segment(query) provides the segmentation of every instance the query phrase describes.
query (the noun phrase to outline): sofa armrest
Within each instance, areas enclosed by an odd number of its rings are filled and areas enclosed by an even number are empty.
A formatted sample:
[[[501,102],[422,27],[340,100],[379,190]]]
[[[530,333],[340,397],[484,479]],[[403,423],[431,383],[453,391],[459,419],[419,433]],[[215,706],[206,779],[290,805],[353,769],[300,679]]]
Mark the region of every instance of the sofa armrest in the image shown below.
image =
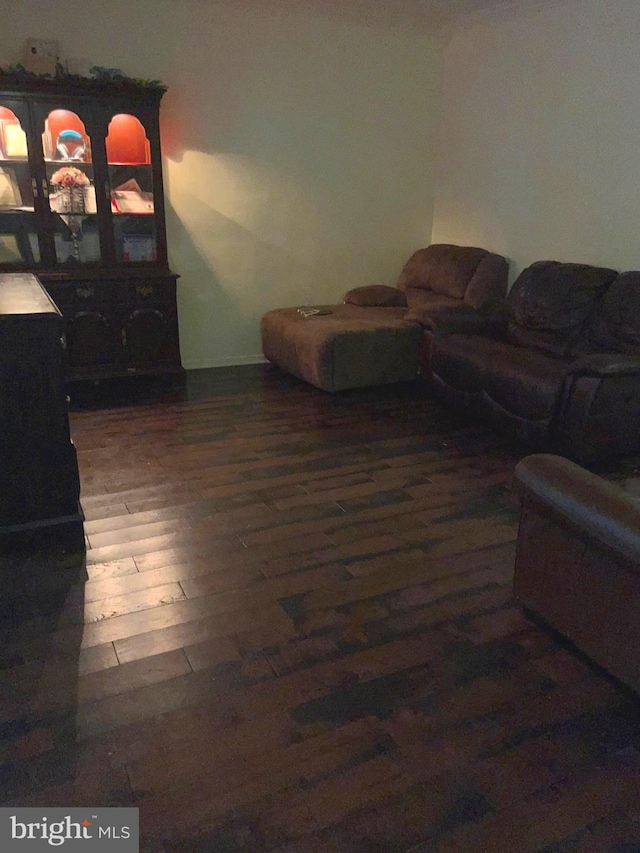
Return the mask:
[[[407,299],[405,293],[397,288],[384,285],[370,285],[368,286],[362,286],[348,291],[344,297],[344,303],[352,304],[364,307],[407,307]]]
[[[623,489],[590,472],[565,458],[549,454],[535,454],[520,461],[516,466],[514,478],[515,487],[525,502],[532,499],[592,539],[597,540],[620,555],[636,561],[640,558],[640,508]]]
[[[595,365],[591,363],[591,372],[568,372],[551,427],[552,445],[556,451],[584,464],[624,454],[640,452],[640,432],[637,427],[640,420],[640,372],[633,363],[626,365],[616,360],[609,363],[608,370],[606,361],[600,365],[600,374],[593,371]],[[585,365],[578,370],[587,371]]]
[[[640,358],[614,353],[607,353],[603,354],[592,354],[576,360],[571,366],[569,373],[573,377],[586,376],[604,378],[611,376],[640,375]]]

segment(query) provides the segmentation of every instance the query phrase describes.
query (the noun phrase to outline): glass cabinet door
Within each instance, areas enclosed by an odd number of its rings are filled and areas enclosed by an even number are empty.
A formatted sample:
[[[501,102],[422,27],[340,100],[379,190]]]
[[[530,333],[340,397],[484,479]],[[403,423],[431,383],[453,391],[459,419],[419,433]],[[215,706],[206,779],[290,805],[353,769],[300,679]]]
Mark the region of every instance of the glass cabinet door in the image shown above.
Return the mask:
[[[157,247],[156,220],[154,214],[154,190],[149,139],[143,125],[136,116],[125,113],[112,115],[106,139],[106,149],[111,199],[111,209],[116,260],[121,263],[147,263],[157,261]]]
[[[45,118],[42,142],[46,176],[45,194],[53,219],[53,234],[56,261],[60,264],[93,263],[101,261],[100,240],[91,145],[91,139],[81,118],[74,112],[64,109],[53,109]]]
[[[25,130],[26,121],[21,121],[9,105],[0,103],[0,265],[11,267],[31,266],[39,264],[41,259],[34,199],[35,182],[33,178],[29,160],[27,137]]]

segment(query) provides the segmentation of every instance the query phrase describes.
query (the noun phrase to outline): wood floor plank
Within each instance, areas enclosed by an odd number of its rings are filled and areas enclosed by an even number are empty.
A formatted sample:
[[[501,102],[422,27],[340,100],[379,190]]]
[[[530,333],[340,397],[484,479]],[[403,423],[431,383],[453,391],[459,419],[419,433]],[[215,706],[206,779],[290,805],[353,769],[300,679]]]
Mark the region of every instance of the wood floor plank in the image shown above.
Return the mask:
[[[117,560],[110,561],[103,563],[96,563],[87,567],[87,573],[90,581],[107,580],[137,573],[138,569],[134,560],[131,556]]]
[[[88,565],[122,559],[126,557],[137,557],[144,554],[148,554],[182,545],[188,547],[200,540],[203,549],[214,550],[243,550],[243,546],[236,536],[221,537],[216,540],[211,539],[206,530],[200,532],[187,529],[179,532],[149,537],[88,549],[86,557]]]
[[[97,600],[85,600],[83,611],[84,621],[87,625],[143,611],[181,601],[187,597],[179,583],[169,583],[167,584],[140,589],[124,594],[102,597]]]
[[[88,674],[79,680],[78,697],[80,702],[90,701],[133,690],[158,682],[186,674],[192,671],[188,660],[182,649],[170,652],[149,656],[141,660]]]
[[[187,518],[173,518],[146,524],[121,526],[116,530],[106,530],[88,534],[89,548],[93,549],[102,548],[114,544],[120,544],[126,542],[134,542],[141,539],[148,539],[152,537],[183,530],[191,530],[191,525]]]
[[[85,533],[91,537],[101,533],[110,533],[124,528],[135,527],[140,527],[165,521],[172,521],[187,515],[189,507],[198,507],[198,501],[187,504],[134,513],[128,510],[125,504],[117,505],[123,507],[123,512],[117,515],[103,514],[98,509],[94,509],[94,520],[86,520],[84,525]]]
[[[162,652],[185,647],[219,637],[230,637],[239,632],[253,630],[263,625],[271,629],[285,626],[287,630],[291,630],[291,622],[284,612],[275,604],[264,604],[254,608],[246,608],[240,611],[225,611],[190,620],[165,623],[163,619],[157,627],[144,626],[145,630],[136,633],[135,626],[127,625],[122,632],[124,636],[113,641],[118,658],[121,663]]]

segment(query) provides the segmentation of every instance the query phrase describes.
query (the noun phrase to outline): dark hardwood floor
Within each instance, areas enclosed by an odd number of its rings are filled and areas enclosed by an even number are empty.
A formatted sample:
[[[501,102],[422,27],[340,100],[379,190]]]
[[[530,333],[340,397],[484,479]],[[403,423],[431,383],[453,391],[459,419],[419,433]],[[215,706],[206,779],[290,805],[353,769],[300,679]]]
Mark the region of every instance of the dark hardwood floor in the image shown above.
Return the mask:
[[[139,806],[143,851],[335,853],[637,853],[640,849],[640,734],[637,701],[557,638],[524,618],[510,595],[518,510],[511,489],[512,468],[525,452],[482,426],[473,426],[407,387],[328,395],[266,366],[191,372],[184,387],[124,382],[74,390],[71,423],[80,463],[87,549],[85,563],[72,554],[16,553],[2,556],[1,804],[23,806]],[[602,472],[638,487],[640,460],[627,460]]]

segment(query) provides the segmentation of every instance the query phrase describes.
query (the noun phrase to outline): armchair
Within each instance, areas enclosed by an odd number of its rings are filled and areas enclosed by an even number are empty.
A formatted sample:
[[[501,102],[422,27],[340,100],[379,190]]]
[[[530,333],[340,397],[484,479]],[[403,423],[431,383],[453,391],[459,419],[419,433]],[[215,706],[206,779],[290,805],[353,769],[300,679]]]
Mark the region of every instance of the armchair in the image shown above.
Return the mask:
[[[578,648],[620,680],[640,693],[640,624],[636,616],[640,595],[640,502],[628,492],[564,458],[538,453],[524,458],[515,468],[515,486],[521,498],[521,514],[517,543],[514,583],[515,597],[528,612],[570,639]]]

